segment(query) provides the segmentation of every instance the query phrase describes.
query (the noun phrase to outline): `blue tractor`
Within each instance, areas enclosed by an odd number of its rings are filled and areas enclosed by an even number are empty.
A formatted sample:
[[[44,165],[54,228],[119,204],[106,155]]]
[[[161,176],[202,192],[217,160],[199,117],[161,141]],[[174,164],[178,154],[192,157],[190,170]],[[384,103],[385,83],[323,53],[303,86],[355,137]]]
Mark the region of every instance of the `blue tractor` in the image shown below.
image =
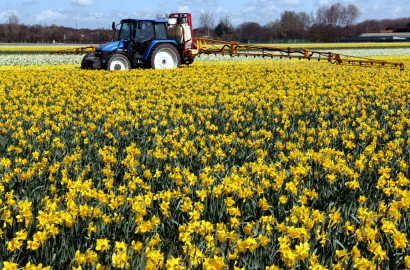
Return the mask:
[[[142,19],[123,19],[120,23],[120,28],[115,39],[111,42],[100,46],[93,52],[87,53],[80,66],[84,69],[128,70],[134,68],[152,68],[157,69],[176,68],[183,64],[191,64],[195,56],[195,46],[192,40],[192,23],[191,14],[187,13],[172,13],[168,19],[158,19],[154,20]],[[117,29],[115,23],[113,23],[113,30]]]
[[[81,53],[92,47],[93,51],[86,54],[81,63],[81,68],[88,69],[124,70],[136,68],[148,68],[159,69],[176,68],[183,64],[189,65],[193,62],[195,57],[202,54],[213,54],[239,56],[281,57],[304,59],[326,59],[330,63],[345,64],[365,66],[390,67],[404,69],[403,63],[350,56],[329,52],[313,51],[297,48],[281,48],[270,46],[214,40],[207,38],[196,38],[193,43],[192,22],[191,13],[172,13],[168,19],[155,20],[141,19],[123,19],[120,23],[120,28],[114,40],[97,48],[93,46],[76,49],[75,53]],[[112,27],[116,34],[116,26],[114,22]]]

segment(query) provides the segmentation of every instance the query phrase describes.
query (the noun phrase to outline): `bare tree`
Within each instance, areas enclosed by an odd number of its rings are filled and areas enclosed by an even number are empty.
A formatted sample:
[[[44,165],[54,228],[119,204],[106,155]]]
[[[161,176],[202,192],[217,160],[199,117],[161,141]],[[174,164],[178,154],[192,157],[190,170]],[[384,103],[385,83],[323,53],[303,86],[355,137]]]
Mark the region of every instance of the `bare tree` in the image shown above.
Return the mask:
[[[8,19],[6,38],[8,39],[8,41],[14,42],[18,41],[19,29],[19,19],[17,15],[15,14],[11,14]]]
[[[215,34],[219,37],[223,37],[226,40],[233,32],[234,28],[228,17],[224,18],[226,19],[222,19],[221,17],[220,21],[214,30]]]
[[[274,21],[272,21],[268,23],[262,27],[262,38],[265,42],[269,42],[270,43],[275,41],[275,40],[280,38],[280,31],[282,28],[280,24],[280,22],[278,19]]]
[[[316,16],[314,22],[315,25],[319,25],[323,26],[328,24],[327,15],[327,7],[325,6],[320,6],[316,12]]]
[[[18,25],[19,23],[19,17],[15,14],[11,14],[8,19],[8,24],[11,25]]]
[[[326,12],[327,24],[328,24],[334,27],[339,26],[341,26],[343,19],[344,9],[341,3],[339,2],[332,5],[328,8]]]
[[[284,11],[281,15],[280,23],[282,27],[282,28],[280,32],[283,37],[288,38],[303,38],[306,36],[306,32],[310,26],[311,24],[311,19],[309,15],[305,12],[295,13],[297,12],[291,11]]]
[[[322,6],[317,10],[316,15],[315,22],[311,30],[317,39],[321,35],[324,42],[323,37],[328,41],[334,41],[344,37],[352,35],[356,31],[350,27],[360,15],[360,11],[354,4],[350,4],[344,7],[340,2],[334,4],[329,7],[325,6]]]
[[[206,28],[207,32],[207,36],[210,36],[210,28],[211,30],[214,26],[215,20],[212,14],[208,12],[202,12],[199,18],[199,27],[205,30]]]
[[[326,25],[334,27],[345,27],[353,24],[355,20],[357,20],[360,15],[360,12],[357,6],[353,4],[351,4],[344,6],[339,2],[329,6],[331,7],[322,6],[317,10],[315,23],[319,25]]]
[[[352,4],[349,4],[348,6],[344,8],[343,17],[343,25],[347,27],[352,25],[359,17],[361,13],[360,12],[357,6]]]
[[[241,37],[240,39],[244,42],[253,42],[251,43],[261,42],[263,38],[263,29],[259,23],[255,22],[245,22],[237,27],[236,29],[237,35]]]

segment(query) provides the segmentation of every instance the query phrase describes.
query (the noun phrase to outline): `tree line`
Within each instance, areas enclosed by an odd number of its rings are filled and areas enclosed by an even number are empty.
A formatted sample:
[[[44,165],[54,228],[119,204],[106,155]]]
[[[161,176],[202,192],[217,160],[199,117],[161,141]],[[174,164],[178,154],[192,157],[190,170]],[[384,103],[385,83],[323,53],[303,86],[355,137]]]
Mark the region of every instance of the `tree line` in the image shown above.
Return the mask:
[[[106,42],[112,39],[112,31],[107,29],[84,29],[86,28],[79,29],[55,25],[45,26],[38,24],[32,25],[30,26],[19,23],[19,18],[13,14],[8,19],[6,23],[0,25],[0,43],[77,43],[82,44],[101,43]]]
[[[348,37],[356,37],[363,33],[373,32],[377,33],[383,30],[394,32],[410,32],[410,17],[394,19],[367,20],[357,23],[356,22],[360,16],[360,12],[357,6],[353,4],[345,5],[340,3],[336,3],[330,6],[321,6],[314,15],[304,12],[286,11],[282,12],[280,18],[263,25],[256,22],[245,22],[235,27],[230,22],[228,18],[221,18],[215,27],[215,20],[212,14],[208,13],[202,13],[200,17],[200,26],[196,31],[196,35],[227,40],[235,40],[256,43],[261,42],[265,43],[274,42],[302,42],[306,41],[315,42],[336,42]]]
[[[208,12],[201,13],[198,27],[194,29],[194,36],[255,43],[260,42],[266,43],[273,42],[335,42],[347,37],[354,37],[366,32],[378,32],[385,30],[396,32],[410,32],[410,17],[394,19],[367,20],[357,23],[356,22],[360,15],[358,7],[353,4],[344,5],[340,3],[336,3],[330,6],[320,6],[314,15],[304,12],[286,11],[282,12],[279,18],[264,25],[254,22],[245,22],[235,27],[228,18],[220,18],[216,25],[214,15]],[[19,18],[15,15],[11,15],[6,23],[0,25],[0,42],[9,43],[15,42],[30,43],[97,43],[104,43],[112,39],[112,30],[104,29],[78,29],[54,25],[49,26],[35,25],[30,26],[19,23]]]

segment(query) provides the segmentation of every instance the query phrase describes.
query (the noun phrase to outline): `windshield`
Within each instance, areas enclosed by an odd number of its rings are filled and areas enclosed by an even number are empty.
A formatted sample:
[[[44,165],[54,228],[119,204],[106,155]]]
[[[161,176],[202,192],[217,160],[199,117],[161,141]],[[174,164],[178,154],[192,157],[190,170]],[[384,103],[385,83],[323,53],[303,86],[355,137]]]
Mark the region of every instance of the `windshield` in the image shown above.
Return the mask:
[[[118,39],[121,40],[130,40],[131,28],[131,23],[122,23],[121,28],[119,32]]]
[[[142,21],[138,23],[138,25],[136,35],[136,39],[139,41],[143,41],[147,40],[155,38],[154,37],[154,27],[153,22],[149,21]]]

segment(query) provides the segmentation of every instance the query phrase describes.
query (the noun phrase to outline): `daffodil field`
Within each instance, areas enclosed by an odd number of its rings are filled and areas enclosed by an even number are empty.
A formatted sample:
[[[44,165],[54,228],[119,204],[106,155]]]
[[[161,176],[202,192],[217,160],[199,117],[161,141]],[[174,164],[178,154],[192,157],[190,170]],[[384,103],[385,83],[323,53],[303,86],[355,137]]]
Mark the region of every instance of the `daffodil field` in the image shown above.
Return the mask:
[[[7,65],[0,68],[0,269],[349,269],[410,269],[410,173],[410,58],[406,56],[386,56],[382,59],[404,62],[406,70],[366,68],[333,65],[316,61],[262,59],[197,61],[190,66],[169,70],[135,70],[120,72],[81,70],[78,64]]]

